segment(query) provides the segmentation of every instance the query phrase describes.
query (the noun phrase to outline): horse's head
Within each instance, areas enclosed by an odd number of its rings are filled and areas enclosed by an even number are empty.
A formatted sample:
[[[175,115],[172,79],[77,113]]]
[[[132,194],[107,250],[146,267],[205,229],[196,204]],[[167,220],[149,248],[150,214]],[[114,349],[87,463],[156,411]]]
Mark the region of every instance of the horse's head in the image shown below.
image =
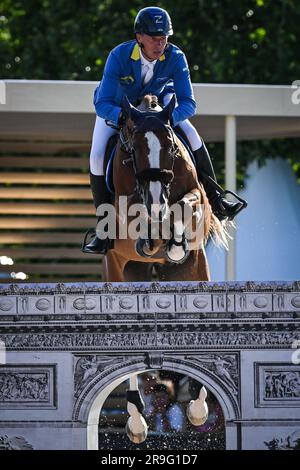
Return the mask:
[[[163,109],[158,105],[157,98],[153,96],[147,95],[144,98],[140,106],[136,109],[125,97],[123,111],[127,117],[127,136],[129,147],[133,157],[135,174],[137,182],[137,186],[142,202],[146,207],[150,218],[154,221],[162,221],[168,216],[169,210],[168,198],[169,194],[169,187],[174,175],[173,171],[174,159],[178,151],[173,131],[170,125],[170,120],[175,104],[175,95],[166,107]]]

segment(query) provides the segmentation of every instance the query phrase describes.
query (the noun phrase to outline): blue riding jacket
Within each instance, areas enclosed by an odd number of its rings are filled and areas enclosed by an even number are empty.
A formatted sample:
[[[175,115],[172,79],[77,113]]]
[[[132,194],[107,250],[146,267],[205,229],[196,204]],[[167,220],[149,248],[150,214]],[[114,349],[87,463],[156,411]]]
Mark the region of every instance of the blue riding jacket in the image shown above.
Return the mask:
[[[141,68],[140,49],[136,40],[132,40],[121,44],[114,48],[109,55],[105,67],[102,79],[95,91],[94,96],[94,103],[97,115],[112,122],[117,125],[123,99],[126,94],[131,103],[135,103],[147,94],[152,94],[157,96],[160,102],[162,102],[163,96],[168,93],[175,93],[178,105],[173,112],[172,119],[174,125],[194,115],[196,110],[196,103],[194,98],[188,65],[184,53],[176,46],[169,43],[164,53],[156,62],[152,79],[145,85],[142,84],[141,77]]]

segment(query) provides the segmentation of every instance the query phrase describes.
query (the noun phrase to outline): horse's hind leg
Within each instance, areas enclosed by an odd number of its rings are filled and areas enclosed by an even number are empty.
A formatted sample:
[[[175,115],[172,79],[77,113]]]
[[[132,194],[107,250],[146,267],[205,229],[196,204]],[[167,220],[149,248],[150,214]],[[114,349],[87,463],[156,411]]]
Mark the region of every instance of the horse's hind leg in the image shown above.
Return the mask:
[[[124,268],[128,260],[118,254],[113,250],[109,250],[103,261],[104,269],[104,277],[107,282],[125,282],[124,273]]]
[[[172,264],[170,263],[162,265],[158,264],[155,265],[157,271],[158,277],[160,281],[206,281],[210,280],[210,276],[208,264],[206,258],[205,251],[199,250],[192,250],[190,254],[186,261],[182,264]]]
[[[124,269],[124,279],[127,281],[135,282],[142,281],[140,282],[147,281],[151,281],[152,277],[153,264],[152,263],[148,263],[135,261],[128,261]]]

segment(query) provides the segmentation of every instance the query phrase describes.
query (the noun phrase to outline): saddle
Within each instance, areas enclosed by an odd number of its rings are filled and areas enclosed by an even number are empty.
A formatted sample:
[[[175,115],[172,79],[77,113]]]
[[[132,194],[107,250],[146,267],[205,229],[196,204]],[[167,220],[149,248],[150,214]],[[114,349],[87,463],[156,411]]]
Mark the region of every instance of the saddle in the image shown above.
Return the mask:
[[[113,175],[113,162],[116,151],[117,144],[119,136],[119,134],[117,133],[110,137],[107,143],[104,159],[104,171],[106,184],[108,189],[111,194],[114,194]]]

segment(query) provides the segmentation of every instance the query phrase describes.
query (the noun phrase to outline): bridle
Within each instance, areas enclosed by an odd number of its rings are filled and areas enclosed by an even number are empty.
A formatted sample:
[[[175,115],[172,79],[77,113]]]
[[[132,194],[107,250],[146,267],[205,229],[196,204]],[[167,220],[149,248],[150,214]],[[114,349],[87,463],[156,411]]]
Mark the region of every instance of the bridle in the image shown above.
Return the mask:
[[[136,179],[136,190],[143,201],[145,197],[144,184],[145,182],[156,181],[160,181],[163,189],[167,197],[169,197],[170,189],[170,185],[174,177],[174,173],[173,169],[175,160],[180,154],[179,148],[176,142],[175,134],[171,126],[162,122],[159,118],[155,116],[153,112],[148,112],[142,117],[141,121],[136,124],[130,132],[125,122],[119,131],[120,145],[122,150],[129,155],[128,159],[123,160],[123,164],[126,165],[132,162],[135,177]],[[172,144],[169,152],[169,156],[172,162],[171,169],[151,168],[137,172],[136,155],[133,143],[134,137],[137,132],[145,132],[157,129],[161,129],[166,131],[171,140]],[[147,127],[147,120],[153,125]]]

